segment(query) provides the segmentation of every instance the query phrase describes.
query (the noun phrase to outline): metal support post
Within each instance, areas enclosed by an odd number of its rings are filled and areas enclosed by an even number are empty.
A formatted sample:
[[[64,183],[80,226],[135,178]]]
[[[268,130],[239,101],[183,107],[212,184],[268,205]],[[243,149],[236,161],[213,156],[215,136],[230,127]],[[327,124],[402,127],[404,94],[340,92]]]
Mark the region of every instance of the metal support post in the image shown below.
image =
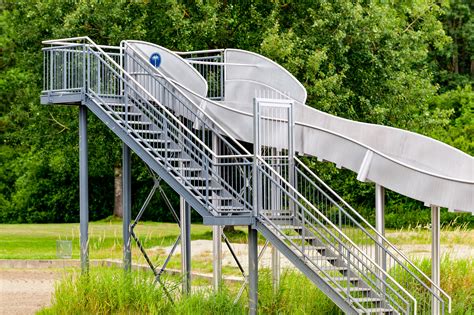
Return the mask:
[[[385,190],[383,186],[376,184],[375,189],[375,223],[376,229],[383,237],[385,233],[385,221],[384,217],[385,205]],[[386,259],[385,250],[383,246],[376,246],[376,253],[375,257],[376,259],[376,263],[384,270],[386,270]],[[383,245],[383,240],[379,235],[376,240]],[[380,284],[383,290],[383,283],[381,282]],[[382,274],[380,274],[380,277],[386,277]]]
[[[259,191],[259,182],[258,178],[259,174],[258,169],[258,158],[260,155],[260,136],[259,123],[260,117],[258,103],[254,97],[254,124],[253,128],[254,144],[253,160],[252,175],[252,194],[253,212],[253,216],[258,217],[259,195],[258,197]]]
[[[381,235],[385,235],[385,218],[384,220],[385,192],[384,187],[376,183],[375,190],[375,221],[376,229]],[[380,266],[383,260],[382,255],[383,251],[382,248],[378,248],[378,252],[376,256],[376,261]],[[382,238],[378,236],[377,240],[381,243],[383,242]]]
[[[213,283],[214,291],[217,292],[220,290],[220,286],[222,281],[222,236],[223,232],[221,226],[213,226]],[[217,157],[216,157],[219,153],[219,140],[216,134],[214,132],[212,135],[212,150],[215,154],[212,159],[213,165],[213,172],[217,173],[219,170],[215,165],[219,162]],[[212,202],[214,207],[217,208],[219,207],[219,203],[218,196],[214,191],[211,196],[213,197]]]
[[[273,286],[274,292],[277,292],[279,288],[280,280],[280,273],[281,269],[280,262],[280,254],[278,250],[273,246],[271,251],[272,255],[272,276]]]
[[[214,225],[213,228],[213,285],[215,292],[219,292],[222,279],[222,227]]]
[[[130,224],[131,220],[131,155],[130,148],[123,142],[122,149],[122,183],[123,187],[122,191],[123,203],[122,202],[123,210],[123,266],[126,271],[130,271],[131,269],[131,226]]]
[[[182,288],[183,294],[191,294],[191,240],[190,236],[191,220],[191,209],[188,203],[183,199],[185,198],[180,197],[180,218],[181,226],[180,224],[181,232],[181,251],[182,273],[183,279]]]
[[[432,273],[431,279],[434,284],[440,287],[440,207],[432,205],[431,208],[431,214],[432,242],[432,265],[431,269]],[[432,300],[432,314],[436,315],[440,314],[440,303],[433,295]],[[434,293],[439,294],[438,290],[434,286],[433,289]]]
[[[258,294],[258,235],[257,230],[249,226],[248,229],[248,241],[249,275],[249,315],[257,314]]]
[[[88,154],[87,131],[87,108],[84,104],[79,107],[79,164],[80,168],[79,172],[80,192],[80,246],[81,270],[83,273],[87,273],[89,269],[88,226],[89,217],[88,180]]]

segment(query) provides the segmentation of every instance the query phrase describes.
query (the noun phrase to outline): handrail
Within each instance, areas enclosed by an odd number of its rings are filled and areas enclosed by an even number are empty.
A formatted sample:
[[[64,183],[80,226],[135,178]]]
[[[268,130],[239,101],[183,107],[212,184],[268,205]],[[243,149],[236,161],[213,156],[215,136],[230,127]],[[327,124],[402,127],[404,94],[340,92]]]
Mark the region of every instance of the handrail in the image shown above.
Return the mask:
[[[200,107],[195,105],[183,92],[174,86],[169,82],[173,80],[171,80],[159,72],[155,74],[149,72],[139,73],[139,74],[148,76],[155,80],[157,76],[158,77],[163,79],[173,87],[177,89],[177,91],[181,92],[180,97],[183,97],[195,107],[200,108]],[[205,113],[206,120],[209,120],[212,124],[216,125],[219,129],[227,135],[226,131],[221,127],[211,119],[209,119]],[[182,100],[179,100],[177,96],[175,96],[178,100],[186,109],[191,110]],[[236,140],[231,138],[232,142],[240,148],[242,146]],[[163,86],[168,92],[173,93],[168,87],[165,87],[162,83],[158,82],[156,84]],[[134,62],[138,62],[134,55],[127,55],[128,58],[132,58]],[[219,138],[223,141],[230,146],[233,146],[225,138]],[[144,71],[149,71],[149,67],[145,69],[146,65],[139,64],[144,68]],[[145,61],[142,56],[138,57],[143,59],[138,61],[142,62],[146,62]],[[127,73],[132,74],[136,73],[127,71]],[[231,148],[235,151],[238,151],[234,148]],[[248,156],[252,156],[249,152]],[[220,133],[218,136],[221,137]],[[213,126],[208,126],[211,127]]]
[[[194,95],[201,99],[201,100],[213,103],[208,99],[202,96],[187,88],[180,84],[176,84],[176,81],[169,78],[161,73],[158,69],[154,68],[153,70],[160,74],[164,80],[165,80],[181,92],[183,97],[189,101],[199,111],[211,122],[217,126],[224,135],[230,138],[234,142],[238,145],[239,149],[243,150],[246,154],[251,155],[251,153],[237,141],[234,137],[229,134],[225,128],[224,128],[217,122],[206,112],[199,106],[198,106],[179,88],[185,88],[186,92],[190,92]],[[144,60],[146,59],[141,52],[136,50],[135,48],[130,45],[125,41],[122,42],[126,45]]]
[[[67,39],[51,40],[41,42],[45,44],[50,44],[54,45],[56,41],[57,42],[64,42],[81,40],[85,40],[87,41],[100,52],[115,66],[129,79],[135,84],[141,87],[138,81],[137,81],[114,60],[93,41],[87,36],[77,37]],[[152,95],[147,90],[143,88],[143,92],[155,102],[161,105],[162,109],[168,114],[174,117],[175,121],[192,134],[192,132],[183,124],[164,106]],[[198,138],[196,136],[196,140],[214,157],[218,157],[211,148],[210,148]],[[211,117],[207,116],[209,115],[203,111],[202,112],[210,121],[214,122]],[[229,138],[241,146],[232,136],[228,135]],[[241,148],[245,153],[251,155],[243,146]],[[188,100],[198,108],[201,108],[195,105],[186,95],[184,95]],[[222,128],[216,122],[216,124],[220,129],[225,130]],[[170,80],[169,83],[174,84]]]
[[[82,44],[82,46],[87,48],[87,52],[94,56],[107,70],[119,80],[119,82],[125,83],[130,90],[143,98],[143,95],[148,96],[150,100],[158,105],[164,113],[156,112],[159,116],[163,116],[164,119],[174,121],[171,125],[175,124],[180,133],[186,133],[191,141],[199,145],[207,153],[202,153],[202,159],[207,159],[207,164],[212,162],[210,155],[217,159],[224,158],[216,154],[178,119],[159,102],[135,80],[126,73],[120,65],[105,52],[99,48],[98,49],[91,40],[92,45]],[[226,180],[215,174],[211,175],[217,177],[221,185],[226,186],[227,189],[231,188],[230,194],[239,200],[243,201],[245,207],[251,207],[247,200],[241,198],[239,191],[233,191],[233,188],[226,184]],[[148,100],[144,99],[149,106],[148,110],[153,110],[155,107],[150,104]],[[237,152],[227,140],[223,139],[231,149]],[[218,213],[230,213],[217,209],[213,209]],[[239,158],[247,158],[252,156],[248,154],[247,155],[239,156]],[[140,93],[129,84],[133,83],[136,88],[140,89]],[[70,46],[76,47],[81,46],[80,44],[71,44]],[[126,82],[124,78],[130,79]],[[81,53],[85,53],[84,49]],[[227,158],[230,155],[226,155]],[[187,183],[191,186],[191,183]]]
[[[383,245],[383,241],[381,242],[376,239],[361,226],[349,213],[337,203],[323,191],[318,187],[308,178],[306,174],[302,173],[297,168],[296,171],[306,179],[312,185],[330,201],[332,205],[335,205],[338,209],[344,213],[346,218],[350,219],[350,220],[358,230],[362,232],[370,239],[374,242],[375,247],[380,247],[383,251],[384,254],[389,256],[394,262],[398,264],[396,267],[399,267],[405,271],[419,284],[427,290],[430,294],[444,305],[445,303],[441,296],[435,293],[433,288],[431,288],[427,285],[411,270],[404,266],[397,256],[396,256],[391,252]],[[422,271],[419,272],[424,275]]]
[[[323,181],[307,166],[299,159],[296,157],[293,159],[301,166],[312,176],[329,191],[341,202],[359,219],[369,227],[382,241],[385,245],[383,246],[385,251],[391,255],[394,255],[387,251],[387,246],[393,249],[396,253],[398,255],[403,258],[403,260],[421,274],[426,281],[448,299],[448,308],[451,313],[451,305],[452,301],[450,296],[441,288],[437,285],[420,269],[404,254],[395,246],[382,234],[376,229],[362,216],[341,197],[333,190]],[[420,283],[427,287],[430,292],[435,296],[435,292],[419,279],[413,273],[412,276],[416,277]],[[378,244],[383,245],[369,233],[365,233]],[[403,266],[396,257],[392,257],[395,259]],[[363,231],[362,227],[359,228]],[[439,297],[438,299],[442,301]]]
[[[309,216],[316,221],[319,222],[321,221],[308,211],[306,207],[302,205],[299,199],[309,206],[330,226],[344,239],[351,245],[351,248],[355,250],[372,265],[376,268],[378,272],[382,274],[389,279],[403,292],[413,301],[415,310],[414,314],[416,314],[417,300],[389,274],[367,255],[344,233],[323,214],[297,190],[271,166],[267,163],[259,156],[257,156],[258,161],[257,166],[261,172],[270,172],[273,174],[267,174],[267,178],[269,179],[281,188],[284,193],[301,207],[305,212]],[[329,230],[326,226],[321,224],[323,229],[337,241],[338,243],[347,248],[347,245],[340,240],[339,237]],[[282,185],[276,182],[272,176],[274,176],[282,183],[290,189],[285,189]],[[355,256],[367,269],[371,270],[366,264],[360,260],[362,258]],[[265,166],[269,171],[264,170],[261,165]],[[373,274],[377,273],[372,270]],[[291,195],[295,193],[295,197]],[[260,214],[260,215],[265,217],[264,215]]]
[[[183,124],[172,114],[168,111],[169,116],[176,121],[179,122],[178,126],[183,129],[186,133],[190,135],[193,140],[197,140],[200,145],[205,149],[208,147],[192,132]],[[130,86],[130,84],[123,79],[116,70],[112,68],[106,63],[106,66],[108,66],[110,71],[112,71],[119,79],[121,81],[127,85],[129,89],[139,94],[140,94],[135,88]],[[219,177],[213,173],[213,175],[220,179],[223,183],[219,183],[227,188],[225,189],[229,189],[233,190],[233,188],[229,186],[223,178]],[[203,154],[203,158],[207,160],[207,163],[212,163],[212,159],[207,154]],[[99,60],[103,60],[101,56],[96,53],[95,51],[91,50],[91,53],[96,56]],[[241,199],[241,201],[247,206],[251,207],[250,203],[246,199]],[[218,159],[226,157],[226,156],[215,155],[214,158]],[[237,156],[241,158],[252,157],[251,155],[243,155],[241,156]],[[135,84],[143,91],[146,90],[138,83]],[[161,106],[164,107],[160,102],[153,98],[154,102],[155,102]],[[218,213],[226,213],[217,209],[213,209]],[[234,196],[239,194],[237,191],[233,191],[232,193]],[[162,114],[158,112],[157,114],[162,117]],[[199,152],[200,150],[198,147],[197,149]],[[149,103],[146,99],[145,102]]]
[[[415,305],[417,303],[415,298],[404,288],[390,275],[382,268],[368,256],[344,233],[335,225],[310,202],[296,189],[272,167],[260,156],[258,154],[256,157],[258,162],[271,170],[272,176],[276,176],[276,178],[286,185],[289,189],[293,193],[311,207],[313,211],[314,211],[335,230],[356,250],[361,253],[364,258],[375,266],[378,271],[391,280],[407,295],[413,300]],[[269,179],[273,180],[270,176]],[[331,233],[328,229],[327,232]],[[316,217],[315,219],[319,221]],[[308,214],[312,215],[311,213]]]

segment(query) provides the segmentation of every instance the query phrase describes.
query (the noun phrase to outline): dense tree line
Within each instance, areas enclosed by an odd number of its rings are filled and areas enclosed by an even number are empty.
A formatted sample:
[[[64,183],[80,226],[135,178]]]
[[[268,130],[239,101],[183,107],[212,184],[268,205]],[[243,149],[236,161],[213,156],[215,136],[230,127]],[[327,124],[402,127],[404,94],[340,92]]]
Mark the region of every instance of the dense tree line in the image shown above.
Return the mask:
[[[472,16],[472,3],[466,0],[381,2],[377,1],[320,0],[306,1],[287,0],[223,1],[202,1],[152,0],[133,1],[83,0],[73,1],[51,0],[7,0],[2,3],[0,48],[2,52],[0,59],[0,222],[74,222],[78,220],[78,111],[76,107],[39,105],[39,97],[42,86],[42,40],[87,35],[100,44],[118,45],[122,39],[137,39],[156,43],[173,50],[189,50],[234,47],[258,52],[280,63],[298,78],[308,89],[308,105],[342,117],[412,130],[441,140],[470,154],[474,154],[473,133],[474,26]],[[120,142],[91,114],[89,120],[91,220],[103,219],[112,213],[114,198],[114,168],[120,160]],[[353,173],[315,162],[313,168],[339,192],[369,218],[373,215],[374,186],[357,182]],[[429,213],[422,204],[390,192],[388,196],[387,226],[397,227],[429,222]],[[136,157],[133,162],[133,197],[135,212],[151,187],[151,181],[143,164]],[[160,198],[156,196],[144,219],[167,220],[171,217]],[[443,213],[442,221],[474,224],[473,216]]]

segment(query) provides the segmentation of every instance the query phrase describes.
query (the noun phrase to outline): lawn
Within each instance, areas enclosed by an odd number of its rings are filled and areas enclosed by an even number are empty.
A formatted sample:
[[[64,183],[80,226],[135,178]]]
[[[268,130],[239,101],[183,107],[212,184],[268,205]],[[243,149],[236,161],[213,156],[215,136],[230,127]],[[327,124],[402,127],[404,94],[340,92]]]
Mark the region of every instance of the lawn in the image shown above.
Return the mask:
[[[79,259],[79,224],[0,224],[0,259],[56,259],[56,240],[71,240],[73,245],[73,258]],[[122,258],[122,222],[92,222],[89,226],[89,237],[90,259],[118,258]],[[170,246],[179,234],[179,227],[173,223],[159,223],[145,222],[138,225],[135,231],[142,241],[145,247],[162,246]],[[192,224],[191,239],[212,239],[212,227],[197,224]],[[132,251],[135,255],[139,255],[134,242]]]
[[[56,259],[56,240],[71,240],[73,245],[73,258],[79,259],[79,223],[70,224],[0,224],[0,259]],[[117,259],[122,258],[122,224],[118,221],[111,221],[107,222],[91,222],[89,226],[90,259],[104,259],[108,258]],[[146,248],[158,246],[171,246],[179,234],[179,227],[174,223],[141,222],[134,230]],[[387,230],[386,234],[388,239],[396,245],[413,244],[431,244],[431,234],[429,230],[424,228],[415,228],[402,230]],[[474,230],[463,228],[452,229],[446,228],[441,230],[441,244],[450,244],[474,246]],[[200,224],[192,224],[191,235],[192,240],[204,239],[208,240],[212,239],[212,227]],[[246,241],[246,227],[239,227],[237,235],[228,235],[232,241],[242,243]],[[134,242],[132,242],[134,259],[140,259],[141,255]]]
[[[150,273],[143,275],[136,291],[119,299],[124,299],[118,304],[113,297],[115,293],[106,288],[115,287],[123,287],[125,280],[117,276],[122,274],[119,269],[95,267],[90,270],[95,280],[90,283],[81,282],[77,275],[64,281],[57,287],[55,303],[52,308],[44,311],[45,314],[58,314],[81,308],[83,312],[114,313],[138,313],[142,304],[136,304],[142,302],[148,303],[148,314],[160,310],[167,313],[202,313],[225,313],[243,314],[247,312],[245,299],[234,305],[232,301],[238,288],[237,284],[227,285],[227,289],[220,295],[216,296],[205,290],[199,294],[181,300],[175,306],[163,300],[162,292],[149,285]],[[0,259],[56,259],[56,240],[71,240],[73,244],[73,258],[79,259],[79,224],[2,224],[0,228]],[[261,302],[260,309],[266,313],[291,314],[298,303],[302,303],[301,313],[328,312],[337,314],[337,308],[318,290],[296,271],[289,272],[283,280],[282,289],[276,297],[271,290],[271,286],[264,268],[260,289]],[[442,286],[453,298],[455,314],[460,314],[464,311],[473,312],[474,294],[471,288],[474,284],[474,259],[451,260],[446,256],[443,260],[441,276]],[[91,259],[122,259],[122,224],[118,220],[108,222],[92,222],[89,226]],[[146,248],[160,247],[151,256],[154,261],[163,262],[165,255],[162,247],[171,245],[179,234],[179,227],[173,223],[144,222],[139,224],[136,231]],[[425,245],[430,243],[430,230],[423,228],[401,230],[386,230],[387,237],[396,245]],[[462,228],[454,229],[444,228],[441,233],[442,244],[474,246],[474,231]],[[191,239],[196,240],[203,239],[208,240],[212,239],[212,228],[201,224],[193,224],[191,230]],[[212,273],[211,256],[193,257],[192,270]],[[246,227],[240,227],[235,235],[230,236],[232,242],[246,242]],[[133,242],[133,260],[137,263],[146,263]],[[427,273],[431,273],[429,260],[414,260]],[[169,268],[179,268],[180,263],[179,251],[169,263]],[[225,266],[224,274],[239,274],[238,269]],[[207,286],[208,282],[194,278],[193,286]],[[179,275],[169,280],[173,287],[179,288]],[[305,287],[299,297],[292,294]],[[311,295],[310,299],[301,299],[302,295]],[[84,300],[94,302],[93,304],[85,304]],[[154,300],[161,297],[160,301]]]

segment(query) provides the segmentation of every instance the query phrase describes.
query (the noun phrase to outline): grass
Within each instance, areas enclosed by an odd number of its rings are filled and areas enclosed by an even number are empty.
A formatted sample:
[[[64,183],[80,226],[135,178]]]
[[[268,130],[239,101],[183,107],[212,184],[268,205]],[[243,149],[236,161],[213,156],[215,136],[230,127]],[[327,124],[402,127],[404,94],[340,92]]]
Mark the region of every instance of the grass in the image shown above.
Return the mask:
[[[73,245],[73,258],[78,259],[80,254],[79,247],[79,224],[0,224],[0,259],[56,259],[56,240],[71,240]],[[93,222],[89,224],[89,246],[91,259],[122,258],[122,227],[121,222]],[[150,248],[158,246],[171,246],[179,234],[179,227],[173,223],[142,222],[138,225],[135,231],[146,248]],[[212,228],[201,224],[193,224],[191,230],[191,240],[203,239],[212,240]],[[244,229],[237,229],[238,232],[234,238],[230,235],[230,240],[240,242],[246,238],[241,237]],[[141,255],[133,242],[132,251],[137,259]]]
[[[56,240],[73,240],[73,258],[79,259],[79,224],[0,224],[0,259],[56,259]],[[100,259],[111,258],[120,259],[122,255],[122,222],[112,221],[106,222],[93,222],[89,224],[90,259]],[[179,227],[173,223],[142,222],[137,226],[136,233],[147,248],[159,246],[170,246],[179,234]],[[418,226],[413,228],[386,231],[387,238],[396,245],[409,244],[431,244],[431,231],[425,227]],[[458,228],[444,227],[441,231],[441,244],[450,244],[474,246],[474,230],[470,230],[464,227]],[[212,239],[212,231],[211,227],[193,223],[191,230],[191,236],[193,240],[203,239],[208,240]],[[238,227],[235,234],[227,236],[233,242],[246,243],[246,229]],[[141,255],[133,242],[133,258],[138,259]],[[350,235],[350,231],[346,231]]]
[[[120,314],[149,313],[190,314],[242,314],[247,313],[247,301],[244,297],[235,306],[232,302],[238,289],[239,284],[228,284],[223,292],[216,295],[210,291],[208,281],[195,278],[192,285],[201,287],[199,292],[188,297],[179,297],[179,278],[175,276],[167,278],[168,284],[174,293],[177,301],[175,305],[168,303],[162,290],[154,286],[149,273],[134,272],[132,277],[125,277],[121,269],[94,267],[88,278],[74,274],[61,282],[57,287],[53,306],[42,313],[47,314],[115,313]],[[79,224],[2,224],[0,228],[0,259],[56,259],[56,240],[71,240],[73,244],[73,258],[79,258]],[[333,303],[302,275],[295,271],[288,271],[283,274],[281,288],[277,294],[273,293],[269,272],[262,269],[259,287],[259,307],[261,312],[267,314],[333,314],[339,312]],[[445,256],[442,261],[441,272],[442,287],[453,297],[453,314],[474,314],[474,259],[462,260],[454,260]],[[90,241],[90,259],[122,258],[122,222],[112,221],[89,223]],[[153,261],[163,262],[165,257],[164,247],[172,245],[179,233],[177,224],[144,222],[137,227],[136,231],[146,248],[157,247],[152,253]],[[395,245],[410,244],[430,244],[430,230],[423,226],[400,230],[387,230],[386,235]],[[474,246],[474,231],[466,228],[458,228],[444,227],[441,232],[442,244]],[[192,267],[194,271],[212,273],[211,252],[192,259]],[[193,223],[191,239],[195,240],[200,239],[212,240],[211,227]],[[246,242],[246,228],[238,228],[236,233],[228,236],[232,242]],[[417,260],[416,263],[429,277],[430,273],[430,260]],[[176,252],[169,264],[169,268],[180,269],[180,255]],[[144,259],[134,244],[133,261],[139,263],[144,263]],[[235,267],[224,267],[225,274],[240,274]],[[419,289],[414,285],[411,292],[416,295]],[[400,278],[396,270],[390,271],[396,278]]]
[[[181,296],[179,278],[166,278],[167,287],[173,298],[175,304],[171,303],[161,287],[153,285],[153,280],[148,273],[134,272],[128,277],[121,269],[97,267],[91,270],[88,276],[77,274],[70,275],[57,284],[52,306],[39,312],[44,315],[49,314],[248,314],[246,293],[235,304],[233,303],[240,285],[224,286],[220,293],[214,294],[209,285],[200,287],[191,296]],[[259,309],[262,314],[342,314],[334,304],[320,291],[299,273],[292,271],[285,272],[282,276],[280,289],[278,293],[274,293],[269,270],[261,270],[259,285]]]
[[[431,229],[427,226],[418,226],[395,230],[387,230],[386,235],[389,241],[395,244],[431,244]],[[446,226],[441,228],[440,243],[444,244],[463,245],[474,246],[474,230],[470,229],[465,226],[457,227]]]
[[[39,314],[145,314],[248,314],[247,298],[245,293],[237,303],[233,304],[239,284],[226,285],[219,294],[214,294],[208,283],[193,281],[194,294],[187,296],[181,296],[179,278],[175,276],[166,278],[166,286],[173,296],[174,304],[170,303],[161,286],[155,286],[150,273],[134,272],[128,276],[120,269],[97,267],[90,270],[89,276],[82,276],[78,273],[70,275],[57,284],[52,306],[42,310]],[[264,314],[342,314],[338,308],[302,274],[293,270],[287,270],[282,274],[280,288],[277,292],[273,291],[270,271],[261,268],[259,282],[259,313]],[[458,260],[454,261],[445,256],[441,266],[441,285],[453,299],[453,314],[474,314],[474,260]],[[429,273],[430,263],[426,259],[415,262],[420,268]],[[429,305],[429,299],[424,299],[418,305]],[[416,295],[416,287],[409,287],[410,292]],[[419,308],[419,314],[424,313]],[[396,272],[392,273],[397,277]]]

